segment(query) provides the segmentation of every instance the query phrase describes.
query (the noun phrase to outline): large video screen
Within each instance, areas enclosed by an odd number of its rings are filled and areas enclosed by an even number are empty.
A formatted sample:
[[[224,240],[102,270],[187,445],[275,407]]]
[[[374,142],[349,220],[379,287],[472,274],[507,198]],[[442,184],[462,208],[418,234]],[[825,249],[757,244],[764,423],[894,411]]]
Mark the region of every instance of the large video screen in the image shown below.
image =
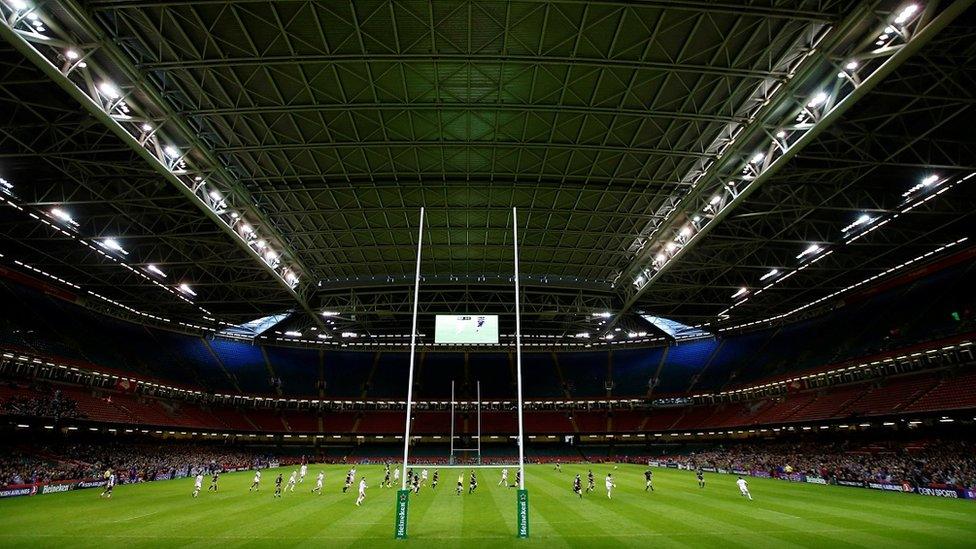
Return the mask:
[[[442,344],[482,344],[489,343],[498,344],[498,315],[466,314],[463,315],[437,315],[435,327],[435,343]]]

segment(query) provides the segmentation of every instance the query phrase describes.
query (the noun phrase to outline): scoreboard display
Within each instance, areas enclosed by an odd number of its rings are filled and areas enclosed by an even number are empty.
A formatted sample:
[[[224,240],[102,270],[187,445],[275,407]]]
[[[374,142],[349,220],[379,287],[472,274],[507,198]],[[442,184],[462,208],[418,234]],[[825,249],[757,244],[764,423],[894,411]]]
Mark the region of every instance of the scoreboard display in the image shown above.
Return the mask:
[[[461,315],[437,315],[435,326],[435,343],[440,344],[498,344],[498,315],[463,314]]]

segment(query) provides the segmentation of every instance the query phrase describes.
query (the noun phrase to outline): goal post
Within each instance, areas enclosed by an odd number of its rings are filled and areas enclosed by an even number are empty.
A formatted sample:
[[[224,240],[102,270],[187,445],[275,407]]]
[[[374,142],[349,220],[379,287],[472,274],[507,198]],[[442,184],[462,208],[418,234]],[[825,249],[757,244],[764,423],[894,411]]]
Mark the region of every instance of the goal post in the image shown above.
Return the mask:
[[[408,515],[409,493],[406,474],[408,465],[413,391],[418,308],[423,230],[425,209],[421,206],[418,227],[417,254],[416,261],[414,294],[410,339],[410,351],[404,439],[403,461],[401,472],[401,488],[397,491],[396,508],[395,539],[405,539],[407,535],[407,521]]]
[[[410,451],[414,377],[422,249],[423,229],[425,209],[421,206],[418,233],[410,341],[410,351],[403,456],[401,468],[401,488],[397,491],[395,519],[395,539],[405,539],[408,535],[408,515],[410,492],[408,485],[407,472],[410,466]],[[514,262],[514,289],[517,404],[516,408],[518,434],[516,438],[518,457],[517,466],[519,483],[516,487],[516,510],[517,538],[527,538],[529,534],[528,509],[528,493],[525,487],[525,463],[521,341],[520,294],[517,209],[512,207]],[[505,467],[509,465],[485,465],[482,460],[481,386],[478,379],[476,391],[477,444],[475,448],[456,448],[455,443],[455,420],[456,400],[454,380],[451,385],[450,420],[450,465],[439,467],[448,469],[457,468],[473,469]],[[475,465],[455,465],[455,452],[462,451],[477,451],[477,460]]]
[[[523,399],[521,345],[519,261],[518,250],[519,246],[518,233],[517,208],[512,208],[513,227],[515,314],[516,328],[515,332],[516,342],[516,381],[517,385],[518,449],[519,477],[520,481],[517,494],[517,538],[527,538],[529,534],[528,509],[528,494],[525,488],[524,448]]]

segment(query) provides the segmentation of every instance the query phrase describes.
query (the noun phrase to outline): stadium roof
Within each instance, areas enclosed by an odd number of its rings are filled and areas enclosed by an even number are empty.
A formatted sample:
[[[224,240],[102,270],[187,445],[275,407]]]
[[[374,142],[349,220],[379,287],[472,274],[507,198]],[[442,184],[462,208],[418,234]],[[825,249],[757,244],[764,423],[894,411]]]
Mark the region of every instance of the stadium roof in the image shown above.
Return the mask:
[[[379,336],[408,334],[419,208],[426,207],[421,311],[426,313],[455,311],[512,312],[512,207],[518,207],[526,332],[564,342],[583,332],[592,338],[654,330],[641,315],[665,316],[709,331],[808,311],[854,285],[915,258],[925,262],[965,245],[973,225],[976,141],[973,131],[976,54],[972,1],[824,1],[723,3],[685,1],[366,1],[346,2],[73,0],[1,0],[0,174],[13,188],[0,217],[3,264],[61,280],[106,312],[191,328],[221,328],[292,310],[277,332],[314,327],[338,341],[342,332]]]

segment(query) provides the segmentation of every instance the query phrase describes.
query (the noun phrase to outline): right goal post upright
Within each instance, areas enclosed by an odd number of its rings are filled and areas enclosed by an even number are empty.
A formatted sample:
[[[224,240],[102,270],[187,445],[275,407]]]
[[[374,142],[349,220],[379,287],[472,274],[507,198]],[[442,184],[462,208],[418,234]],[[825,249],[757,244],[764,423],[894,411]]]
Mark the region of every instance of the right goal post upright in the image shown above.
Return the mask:
[[[517,207],[512,207],[514,263],[515,317],[516,376],[517,380],[518,451],[519,467],[519,477],[520,483],[517,490],[517,538],[529,538],[528,494],[525,488],[524,445],[523,400],[521,346],[520,297],[519,268]]]
[[[407,537],[408,526],[409,490],[407,486],[407,478],[406,473],[408,467],[413,390],[419,295],[424,216],[425,208],[421,207],[418,229],[417,251],[410,343],[410,350],[405,422],[403,458],[401,473],[402,484],[397,493],[395,515],[395,539],[403,539]]]

